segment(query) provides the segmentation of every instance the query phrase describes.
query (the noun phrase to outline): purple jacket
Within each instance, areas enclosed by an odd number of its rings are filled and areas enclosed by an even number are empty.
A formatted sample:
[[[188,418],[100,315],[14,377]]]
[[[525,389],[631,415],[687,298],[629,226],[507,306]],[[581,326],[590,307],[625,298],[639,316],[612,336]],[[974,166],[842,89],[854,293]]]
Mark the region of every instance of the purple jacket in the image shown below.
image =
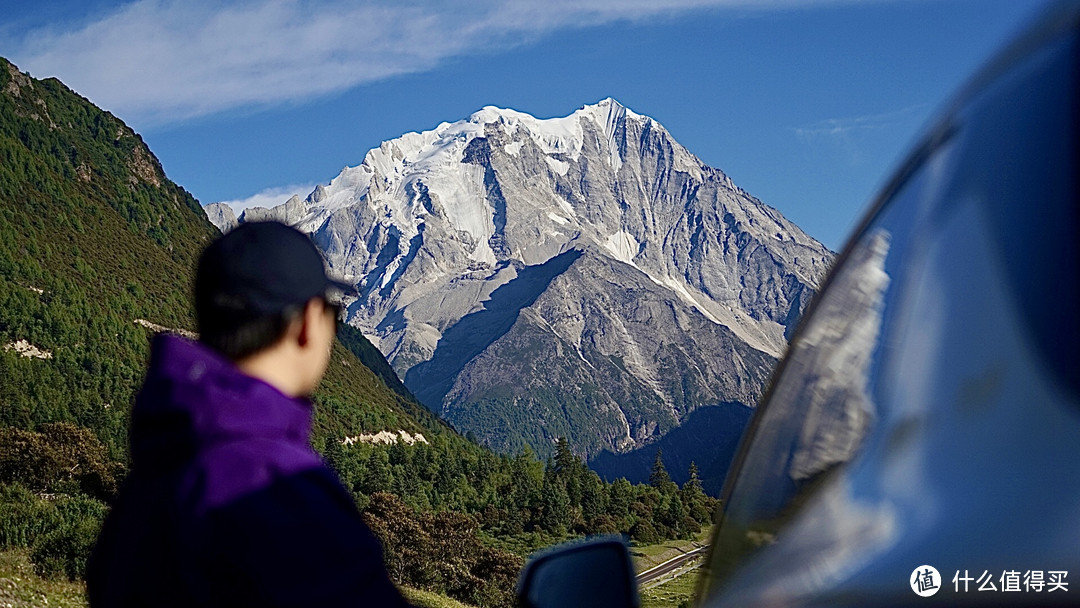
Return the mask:
[[[104,526],[88,566],[88,593],[92,606],[402,606],[407,605],[387,577],[378,540],[363,523],[351,497],[309,446],[313,409],[308,401],[287,397],[272,386],[241,373],[230,362],[204,346],[175,336],[161,335],[153,343],[148,374],[131,414],[131,471]]]

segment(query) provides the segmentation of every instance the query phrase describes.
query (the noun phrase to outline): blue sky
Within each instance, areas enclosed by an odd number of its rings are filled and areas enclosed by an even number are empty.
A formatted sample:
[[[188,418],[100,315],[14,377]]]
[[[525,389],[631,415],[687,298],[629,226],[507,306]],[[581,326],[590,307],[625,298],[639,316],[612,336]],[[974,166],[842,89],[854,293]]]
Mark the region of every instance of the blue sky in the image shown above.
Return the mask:
[[[345,166],[359,165],[368,149],[400,134],[462,119],[486,105],[509,107],[541,117],[561,116],[608,96],[660,121],[684,146],[836,251],[866,203],[926,121],[971,72],[1046,4],[1041,0],[639,0],[396,1],[256,0],[246,2],[58,0],[51,2],[6,2],[0,32],[0,53],[37,78],[54,76],[139,130],[170,176],[205,204],[218,201],[279,202],[332,178]]]

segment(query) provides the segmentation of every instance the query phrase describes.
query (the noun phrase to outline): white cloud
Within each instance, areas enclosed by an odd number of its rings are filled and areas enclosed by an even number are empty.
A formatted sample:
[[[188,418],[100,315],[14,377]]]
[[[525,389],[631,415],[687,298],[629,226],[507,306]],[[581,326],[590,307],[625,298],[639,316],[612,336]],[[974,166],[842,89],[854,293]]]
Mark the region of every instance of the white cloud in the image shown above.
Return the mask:
[[[816,154],[827,153],[833,155],[834,162],[843,162],[850,166],[859,166],[866,162],[868,153],[872,154],[878,144],[900,133],[909,133],[926,119],[930,106],[926,104],[918,104],[890,112],[824,119],[792,130],[801,143],[805,145]]]
[[[286,186],[268,188],[245,198],[223,201],[219,201],[230,206],[238,217],[243,210],[252,207],[260,207],[271,208],[287,201],[291,196],[296,195],[303,199],[314,190],[317,184],[295,184]]]
[[[794,128],[794,132],[799,136],[809,138],[819,137],[844,138],[856,132],[865,131],[873,131],[902,124],[917,118],[928,108],[928,104],[917,104],[900,110],[884,113],[838,118],[829,118],[801,127]]]
[[[427,70],[446,58],[529,41],[557,29],[590,26],[616,21],[643,20],[710,8],[771,10],[856,0],[461,0],[418,2],[378,0],[351,2],[343,0],[251,0],[237,4],[187,0],[140,0],[118,7],[114,12],[81,24],[44,28],[22,33],[17,40],[1,41],[12,61],[37,77],[55,76],[88,98],[139,127],[165,124],[236,108],[301,102],[396,75]]]

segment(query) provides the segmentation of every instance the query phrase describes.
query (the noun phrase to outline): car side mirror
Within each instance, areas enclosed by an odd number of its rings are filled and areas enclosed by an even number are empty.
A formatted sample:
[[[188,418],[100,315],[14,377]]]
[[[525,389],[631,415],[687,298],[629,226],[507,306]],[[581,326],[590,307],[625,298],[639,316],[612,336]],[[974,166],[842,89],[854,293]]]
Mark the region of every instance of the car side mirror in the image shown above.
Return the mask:
[[[524,568],[517,589],[519,605],[528,608],[637,608],[639,604],[636,580],[628,549],[621,537],[600,537],[581,542],[574,542],[560,545],[534,556]]]

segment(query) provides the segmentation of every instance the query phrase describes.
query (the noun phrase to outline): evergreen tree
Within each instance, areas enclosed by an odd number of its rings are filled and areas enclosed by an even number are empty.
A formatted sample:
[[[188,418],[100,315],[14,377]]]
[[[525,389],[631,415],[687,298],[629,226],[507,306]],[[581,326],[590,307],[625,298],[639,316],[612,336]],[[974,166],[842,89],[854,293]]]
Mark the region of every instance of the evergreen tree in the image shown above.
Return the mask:
[[[618,520],[622,520],[628,517],[630,513],[630,507],[634,497],[633,486],[624,478],[619,478],[610,485],[609,492],[609,513]]]
[[[658,515],[661,523],[680,538],[686,536],[686,528],[683,521],[684,517],[684,507],[682,502],[679,497],[674,495],[669,497],[666,507]]]
[[[360,480],[360,490],[369,495],[379,492],[384,492],[392,488],[391,468],[386,450],[380,449],[374,449],[367,460],[365,468]]]
[[[555,473],[564,482],[571,505],[581,505],[582,491],[583,478],[589,472],[587,466],[571,451],[568,440],[564,437],[560,437],[557,442],[553,464]]]
[[[688,479],[682,488],[685,490],[689,489],[690,490],[702,491],[701,484],[696,464],[693,460],[690,464],[688,471]]]
[[[570,501],[563,483],[555,476],[545,476],[545,481],[542,492],[542,501],[543,511],[541,522],[543,528],[557,535],[566,535],[568,526],[571,522],[571,516]]]
[[[658,449],[654,463],[650,474],[649,481],[651,486],[663,492],[667,490],[672,483],[669,475],[666,470],[662,457],[662,449]]]
[[[510,466],[511,488],[511,496],[512,504],[518,509],[532,511],[539,504],[544,475],[534,454],[530,449],[526,448],[513,459]]]
[[[343,484],[347,487],[351,487],[355,480],[350,478],[347,463],[347,457],[343,445],[335,439],[331,438],[326,441],[322,452],[322,456],[325,463],[337,473]]]
[[[580,461],[570,448],[569,443],[566,437],[561,437],[557,439],[554,461],[554,468],[560,475],[569,476],[576,472],[577,466]]]
[[[600,516],[605,513],[605,503],[604,499],[606,494],[603,487],[603,483],[595,473],[590,472],[584,477],[581,492],[581,508],[583,518],[587,525],[592,526],[594,521]]]
[[[433,481],[438,471],[438,465],[435,461],[432,448],[428,444],[422,443],[418,443],[412,451],[411,458],[414,472],[423,479],[427,481]]]
[[[404,442],[399,440],[391,444],[388,451],[388,457],[390,465],[401,465],[408,461],[408,454]]]
[[[708,498],[702,488],[696,464],[691,462],[688,473],[688,479],[679,492],[679,496],[687,516],[702,524],[709,522],[711,516]]]

